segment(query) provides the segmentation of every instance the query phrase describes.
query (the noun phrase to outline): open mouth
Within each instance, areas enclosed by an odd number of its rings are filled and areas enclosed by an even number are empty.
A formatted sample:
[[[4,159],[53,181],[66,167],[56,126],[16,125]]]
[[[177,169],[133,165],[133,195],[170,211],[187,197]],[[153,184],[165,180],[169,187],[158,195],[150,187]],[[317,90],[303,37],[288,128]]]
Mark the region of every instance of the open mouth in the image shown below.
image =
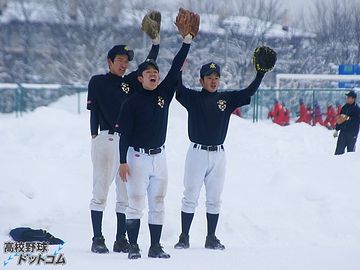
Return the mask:
[[[155,83],[156,81],[156,79],[150,79],[151,82]]]

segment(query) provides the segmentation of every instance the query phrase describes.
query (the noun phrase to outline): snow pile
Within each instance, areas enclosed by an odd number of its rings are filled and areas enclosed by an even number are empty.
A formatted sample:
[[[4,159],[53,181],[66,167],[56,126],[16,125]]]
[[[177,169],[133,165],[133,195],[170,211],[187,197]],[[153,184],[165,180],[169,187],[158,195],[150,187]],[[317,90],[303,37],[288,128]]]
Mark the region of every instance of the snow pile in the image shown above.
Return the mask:
[[[172,104],[168,130],[167,151],[169,174],[169,188],[166,200],[167,212],[162,243],[172,257],[169,261],[151,260],[146,257],[149,238],[146,222],[143,222],[139,239],[144,259],[129,262],[125,254],[94,255],[89,251],[92,235],[88,206],[91,195],[91,176],[90,143],[88,123],[88,113],[76,114],[72,108],[77,97],[66,97],[49,108],[40,108],[22,118],[1,117],[0,139],[2,143],[0,156],[1,172],[0,199],[1,210],[0,227],[0,243],[9,240],[7,234],[10,228],[25,226],[48,229],[52,233],[66,241],[63,251],[67,260],[66,269],[97,269],[101,268],[148,269],[294,269],[359,269],[358,255],[360,250],[360,177],[359,172],[360,152],[337,157],[333,156],[336,141],[332,137],[332,133],[324,128],[299,124],[286,127],[275,126],[268,121],[256,124],[233,116],[225,145],[227,152],[227,176],[223,198],[223,206],[217,234],[227,248],[224,252],[203,250],[206,229],[203,193],[191,230],[191,249],[183,251],[171,248],[177,240],[180,228],[180,203],[183,189],[182,184],[184,160],[188,145],[186,129],[186,112],[175,100]],[[108,247],[111,248],[115,235],[114,188],[111,188],[103,228]],[[13,261],[6,269],[19,269]],[[5,260],[8,256],[1,254],[1,261]]]

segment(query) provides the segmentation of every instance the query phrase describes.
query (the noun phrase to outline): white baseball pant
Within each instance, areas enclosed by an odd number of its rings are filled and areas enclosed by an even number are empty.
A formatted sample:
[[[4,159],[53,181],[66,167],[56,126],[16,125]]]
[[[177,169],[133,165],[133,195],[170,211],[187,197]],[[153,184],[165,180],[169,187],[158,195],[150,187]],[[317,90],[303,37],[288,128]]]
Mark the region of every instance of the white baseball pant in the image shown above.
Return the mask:
[[[119,159],[119,136],[117,133],[113,134],[109,134],[108,131],[100,131],[99,135],[92,140],[91,150],[91,154],[93,166],[93,196],[90,203],[90,210],[100,211],[104,211],[106,204],[109,188],[114,180],[115,178],[116,190],[116,206],[115,211],[118,213],[125,213],[127,206],[127,196],[125,183],[120,178],[118,172],[120,162]]]
[[[128,197],[128,207],[126,213],[127,219],[140,219],[143,215],[143,211],[145,208],[145,199],[147,194],[148,202],[148,224],[162,225],[164,221],[164,199],[166,194],[168,181],[167,167],[165,151],[163,147],[161,153],[153,155],[137,152],[131,147],[130,147],[127,154],[127,162],[130,174],[127,180],[126,185]]]
[[[205,185],[206,193],[206,212],[212,214],[219,214],[221,203],[221,196],[223,189],[225,177],[226,158],[224,150],[212,151],[203,150],[194,148],[194,143],[191,143],[187,153],[185,164],[184,183],[185,190],[183,195],[182,204],[182,211],[186,213],[194,213],[195,209],[198,205],[198,200],[202,186]]]

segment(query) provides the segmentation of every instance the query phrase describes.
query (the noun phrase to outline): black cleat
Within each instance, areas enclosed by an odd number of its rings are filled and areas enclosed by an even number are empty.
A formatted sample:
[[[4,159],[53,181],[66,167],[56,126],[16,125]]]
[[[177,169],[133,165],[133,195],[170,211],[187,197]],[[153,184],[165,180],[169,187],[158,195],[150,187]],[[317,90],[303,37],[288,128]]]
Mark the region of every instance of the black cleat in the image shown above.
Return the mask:
[[[148,257],[153,258],[162,258],[166,259],[170,258],[170,255],[165,252],[164,253],[163,247],[159,244],[155,244],[157,245],[152,246],[149,248]]]
[[[103,236],[99,236],[101,237],[95,237],[92,239],[92,243],[91,250],[93,253],[98,253],[102,254],[109,253],[109,251],[105,244],[105,240]]]
[[[220,240],[214,235],[211,235],[206,237],[205,248],[209,249],[220,250],[224,250],[225,248],[225,246],[221,244]]]
[[[138,244],[129,244],[128,255],[128,259],[137,259],[141,258],[140,250]]]
[[[126,238],[125,237],[120,240],[115,241],[113,247],[113,251],[115,252],[122,253],[120,252],[127,253],[129,252],[129,244]]]
[[[189,242],[189,235],[188,235],[181,233],[181,236],[180,234],[178,243],[175,244],[174,248],[177,249],[188,249],[190,247]]]

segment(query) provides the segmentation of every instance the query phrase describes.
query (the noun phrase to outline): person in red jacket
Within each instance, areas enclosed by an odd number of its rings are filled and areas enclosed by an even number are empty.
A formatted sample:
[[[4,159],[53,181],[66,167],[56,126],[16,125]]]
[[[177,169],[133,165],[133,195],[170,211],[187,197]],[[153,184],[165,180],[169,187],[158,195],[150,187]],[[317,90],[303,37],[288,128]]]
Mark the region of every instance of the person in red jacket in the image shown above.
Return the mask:
[[[312,108],[310,104],[308,104],[306,108],[306,123],[310,125],[311,125],[313,117],[313,113]]]
[[[283,125],[284,119],[284,112],[282,104],[277,100],[276,100],[272,111],[271,114],[272,114],[273,122],[279,125]]]
[[[302,99],[300,99],[299,110],[299,116],[298,114],[299,118],[295,121],[298,123],[302,123],[301,122],[307,123],[307,109]]]
[[[319,102],[315,102],[314,107],[314,117],[313,126],[316,126],[317,124],[324,125],[323,118],[322,119],[322,114],[320,106],[318,103]]]
[[[336,101],[336,103],[337,115],[340,115],[341,113],[342,106],[340,102],[338,101]]]
[[[284,126],[290,125],[290,114],[291,114],[289,109],[286,106],[284,102],[282,104],[284,113],[284,117],[283,121],[284,120],[282,124]]]
[[[239,107],[235,109],[232,113],[232,114],[237,115],[237,116],[242,118],[243,116],[242,115],[241,108]]]
[[[326,117],[324,123],[325,126],[329,129],[333,130],[335,128],[336,122],[336,117],[337,113],[331,102],[329,102],[327,108]]]

